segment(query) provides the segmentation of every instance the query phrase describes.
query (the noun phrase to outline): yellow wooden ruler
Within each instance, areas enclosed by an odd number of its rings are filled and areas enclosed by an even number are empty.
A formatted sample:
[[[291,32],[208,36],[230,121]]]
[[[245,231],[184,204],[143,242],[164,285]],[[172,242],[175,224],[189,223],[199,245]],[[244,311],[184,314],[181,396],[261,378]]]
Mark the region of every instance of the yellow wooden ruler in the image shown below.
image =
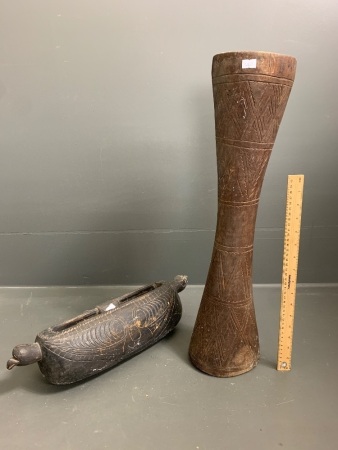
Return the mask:
[[[283,263],[282,285],[281,296],[280,323],[278,349],[277,370],[282,371],[287,371],[291,370],[291,362],[295,305],[296,297],[296,289],[298,262],[301,222],[302,204],[304,180],[304,175],[289,175],[288,179],[286,212]]]

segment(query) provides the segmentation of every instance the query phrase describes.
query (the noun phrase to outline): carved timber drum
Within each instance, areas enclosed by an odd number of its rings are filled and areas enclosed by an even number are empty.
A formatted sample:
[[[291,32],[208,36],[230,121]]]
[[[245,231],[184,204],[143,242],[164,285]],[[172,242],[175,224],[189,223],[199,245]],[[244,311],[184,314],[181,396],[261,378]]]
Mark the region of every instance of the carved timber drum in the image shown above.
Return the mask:
[[[192,363],[201,370],[211,375],[222,377],[229,377],[239,375],[248,371],[255,367],[259,358],[259,342],[252,293],[252,266],[253,244],[256,215],[262,183],[271,152],[295,77],[296,62],[295,58],[274,53],[258,52],[232,52],[215,55],[213,59],[212,72],[215,118],[218,180],[218,210],[215,240],[209,272],[191,340],[189,352]]]

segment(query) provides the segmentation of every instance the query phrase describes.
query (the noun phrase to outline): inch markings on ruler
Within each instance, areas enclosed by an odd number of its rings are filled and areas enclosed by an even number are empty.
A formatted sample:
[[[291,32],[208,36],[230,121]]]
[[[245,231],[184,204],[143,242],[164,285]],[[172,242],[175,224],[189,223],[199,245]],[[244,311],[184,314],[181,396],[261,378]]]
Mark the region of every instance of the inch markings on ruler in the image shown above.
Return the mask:
[[[301,221],[304,179],[304,175],[288,175],[285,229],[284,244],[283,267],[281,297],[280,321],[277,365],[277,370],[282,371],[287,371],[291,370],[291,362],[295,305],[298,262]]]

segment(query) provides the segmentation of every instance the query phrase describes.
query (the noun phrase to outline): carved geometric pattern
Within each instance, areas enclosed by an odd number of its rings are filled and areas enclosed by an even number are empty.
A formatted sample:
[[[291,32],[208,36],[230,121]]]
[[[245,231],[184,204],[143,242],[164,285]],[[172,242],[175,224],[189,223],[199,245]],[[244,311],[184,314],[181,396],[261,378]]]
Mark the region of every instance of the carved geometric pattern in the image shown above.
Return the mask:
[[[214,247],[207,279],[190,346],[190,358],[202,370],[217,376],[230,376],[250,370],[257,362],[259,351],[258,335],[252,295],[252,257],[254,232],[257,208],[263,180],[271,152],[292,86],[293,62],[281,62],[279,58],[274,56],[262,58],[262,74],[241,73],[236,57],[230,54],[229,61],[222,55],[217,55],[213,67],[213,83],[217,153],[218,189],[218,216]],[[285,77],[276,75],[282,73],[285,68]]]
[[[261,150],[240,148],[222,141],[218,140],[217,145],[218,181],[218,191],[220,199],[228,200],[234,202],[248,202],[259,198],[262,182],[271,152],[271,148]]]
[[[195,331],[199,336],[199,342],[203,344],[195,347],[193,340],[190,350],[190,356],[197,361],[203,361],[206,366],[215,368],[219,370],[226,368],[225,372],[240,370],[241,368],[233,364],[233,361],[236,357],[239,347],[249,353],[247,349],[252,349],[251,357],[253,362],[257,358],[258,348],[258,335],[254,309],[252,303],[233,306],[225,305],[221,308],[213,301],[202,302],[197,318]],[[216,334],[215,330],[222,330]],[[244,361],[246,365],[251,362]],[[241,343],[240,347],[237,342]]]
[[[239,303],[244,304],[250,302],[252,297],[251,271],[252,263],[252,247],[248,250],[237,249],[234,251],[229,251],[221,250],[217,244],[214,248],[204,294],[211,297],[220,303],[235,304]]]
[[[247,80],[240,82],[231,82],[219,83],[214,85],[215,118],[216,126],[216,137],[220,137],[242,141],[265,143],[273,143],[277,135],[279,124],[285,108],[291,89],[290,85],[279,83],[258,83]],[[227,117],[226,123],[222,118]]]

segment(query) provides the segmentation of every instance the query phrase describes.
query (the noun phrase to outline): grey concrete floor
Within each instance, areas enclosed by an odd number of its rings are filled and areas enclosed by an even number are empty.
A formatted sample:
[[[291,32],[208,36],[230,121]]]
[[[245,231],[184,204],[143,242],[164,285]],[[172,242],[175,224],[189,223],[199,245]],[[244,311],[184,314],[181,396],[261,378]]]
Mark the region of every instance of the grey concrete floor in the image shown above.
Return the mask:
[[[47,327],[117,295],[132,290],[128,287],[0,288],[0,362],[0,394],[1,400],[0,449],[97,449],[140,450],[147,449],[206,450],[279,449],[298,450],[337,449],[338,411],[338,285],[318,286],[299,286],[297,298],[292,372],[276,372],[276,362],[280,299],[279,286],[256,286],[254,292],[262,355],[259,365],[249,373],[234,378],[220,379],[208,376],[195,369],[188,360],[188,346],[202,292],[202,286],[189,286],[181,294],[184,310],[182,319],[175,332],[148,350],[99,376],[82,383],[67,387],[58,387],[47,384],[41,375],[37,365],[15,368],[10,372],[4,367],[14,345],[34,341],[36,333]]]

